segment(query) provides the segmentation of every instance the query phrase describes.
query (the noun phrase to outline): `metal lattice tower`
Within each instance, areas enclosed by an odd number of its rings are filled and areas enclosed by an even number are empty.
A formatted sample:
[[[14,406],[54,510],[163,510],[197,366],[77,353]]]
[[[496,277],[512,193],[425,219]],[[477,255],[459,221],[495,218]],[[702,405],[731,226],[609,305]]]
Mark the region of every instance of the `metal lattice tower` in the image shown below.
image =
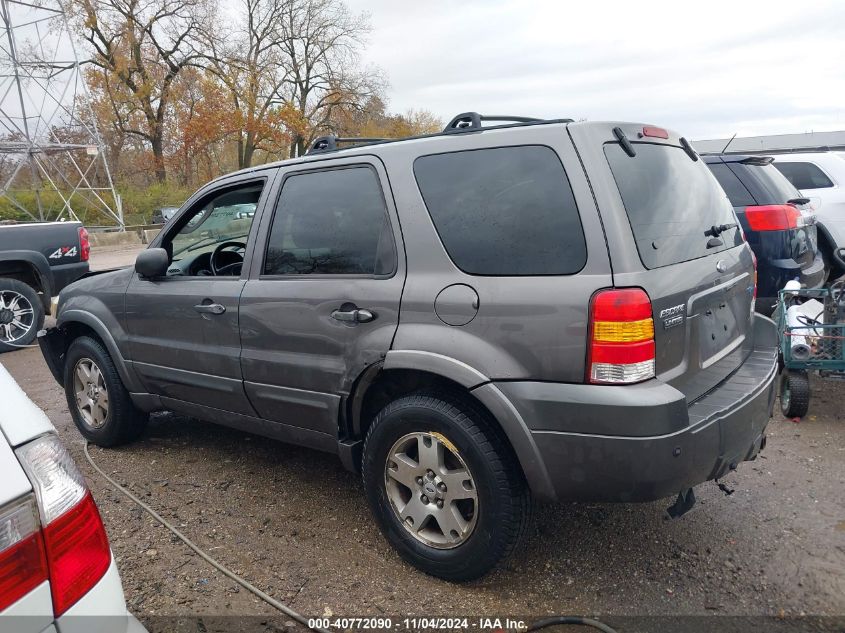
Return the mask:
[[[38,220],[79,219],[87,224],[124,226],[120,200],[115,190],[92,109],[90,96],[81,69],[68,19],[60,0],[0,0],[0,16],[4,32],[0,33],[0,220],[3,210]]]

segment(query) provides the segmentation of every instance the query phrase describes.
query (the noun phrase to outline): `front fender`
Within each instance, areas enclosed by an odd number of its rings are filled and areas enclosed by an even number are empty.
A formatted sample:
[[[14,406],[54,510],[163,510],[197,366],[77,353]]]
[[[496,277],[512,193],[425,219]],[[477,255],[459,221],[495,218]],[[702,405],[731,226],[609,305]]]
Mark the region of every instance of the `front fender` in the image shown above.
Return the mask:
[[[91,328],[104,343],[119,373],[124,386],[131,392],[140,392],[144,391],[131,364],[127,362],[118,345],[113,332],[125,338],[125,334],[116,319],[109,319],[110,323],[107,325],[90,311],[63,306],[57,320],[57,328],[66,329],[71,323],[78,323]]]

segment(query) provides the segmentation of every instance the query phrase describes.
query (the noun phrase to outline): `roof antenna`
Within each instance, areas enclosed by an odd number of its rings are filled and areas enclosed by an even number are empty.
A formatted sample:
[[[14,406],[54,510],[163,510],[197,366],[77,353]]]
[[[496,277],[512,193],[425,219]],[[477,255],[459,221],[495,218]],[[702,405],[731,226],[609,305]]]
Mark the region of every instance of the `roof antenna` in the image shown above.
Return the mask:
[[[736,137],[738,133],[734,133],[734,134],[729,140],[720,153],[725,153],[728,147],[733,141]]]

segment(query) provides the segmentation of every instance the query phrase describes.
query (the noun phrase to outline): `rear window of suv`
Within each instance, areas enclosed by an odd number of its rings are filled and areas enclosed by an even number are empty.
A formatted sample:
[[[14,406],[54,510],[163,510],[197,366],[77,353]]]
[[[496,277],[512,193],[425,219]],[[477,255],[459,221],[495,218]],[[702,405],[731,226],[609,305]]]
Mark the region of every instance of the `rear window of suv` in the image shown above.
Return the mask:
[[[469,274],[503,276],[528,275],[568,275],[580,271],[586,263],[587,254],[584,234],[574,197],[561,161],[553,150],[544,146],[514,146],[421,156],[414,162],[414,173],[426,206],[448,255],[461,270]]]
[[[693,161],[682,148],[668,145],[635,143],[636,156],[629,157],[619,144],[605,144],[605,154],[617,185],[633,232],[640,258],[646,268],[652,269],[691,260],[718,252],[742,243],[741,234],[737,228],[730,229],[721,234],[722,245],[706,248],[710,237],[704,234],[711,226],[738,223],[733,209],[725,193],[702,160]]]

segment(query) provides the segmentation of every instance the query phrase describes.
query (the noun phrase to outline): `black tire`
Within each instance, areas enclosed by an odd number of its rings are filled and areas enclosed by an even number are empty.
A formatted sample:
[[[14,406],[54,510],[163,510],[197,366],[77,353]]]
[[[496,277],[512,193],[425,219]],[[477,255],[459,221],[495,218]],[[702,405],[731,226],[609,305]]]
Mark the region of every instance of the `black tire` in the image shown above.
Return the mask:
[[[524,536],[530,521],[531,499],[523,474],[511,449],[484,411],[462,396],[438,394],[412,394],[393,401],[380,412],[370,427],[364,444],[362,474],[368,501],[383,534],[404,560],[426,573],[451,581],[468,581],[484,575],[500,561],[512,553]],[[391,504],[385,481],[388,455],[395,442],[412,433],[435,433],[447,439],[455,449],[471,474],[477,495],[475,526],[463,542],[450,549],[438,549],[420,541],[405,527]]]
[[[18,327],[13,329],[9,342],[5,340],[5,320],[14,318],[14,311],[0,308],[0,336],[0,353],[22,348],[31,344],[35,341],[38,332],[43,326],[45,315],[44,309],[41,299],[36,290],[24,282],[14,279],[0,277],[0,296],[12,297],[16,294],[23,298],[31,306],[32,314],[27,314],[24,321],[29,327],[23,335]]]
[[[100,341],[88,336],[82,336],[73,341],[66,354],[64,370],[64,385],[68,407],[79,431],[87,440],[101,447],[110,447],[126,443],[137,438],[143,431],[148,421],[148,416],[134,406],[111,357]],[[74,378],[79,364],[87,361],[93,361],[101,373],[108,398],[107,412],[100,426],[95,426],[86,421],[85,413],[78,403],[74,386]]]
[[[806,415],[809,407],[810,397],[810,386],[808,374],[802,371],[786,371],[783,375],[781,381],[780,399],[781,401],[781,411],[785,418],[800,418]]]

